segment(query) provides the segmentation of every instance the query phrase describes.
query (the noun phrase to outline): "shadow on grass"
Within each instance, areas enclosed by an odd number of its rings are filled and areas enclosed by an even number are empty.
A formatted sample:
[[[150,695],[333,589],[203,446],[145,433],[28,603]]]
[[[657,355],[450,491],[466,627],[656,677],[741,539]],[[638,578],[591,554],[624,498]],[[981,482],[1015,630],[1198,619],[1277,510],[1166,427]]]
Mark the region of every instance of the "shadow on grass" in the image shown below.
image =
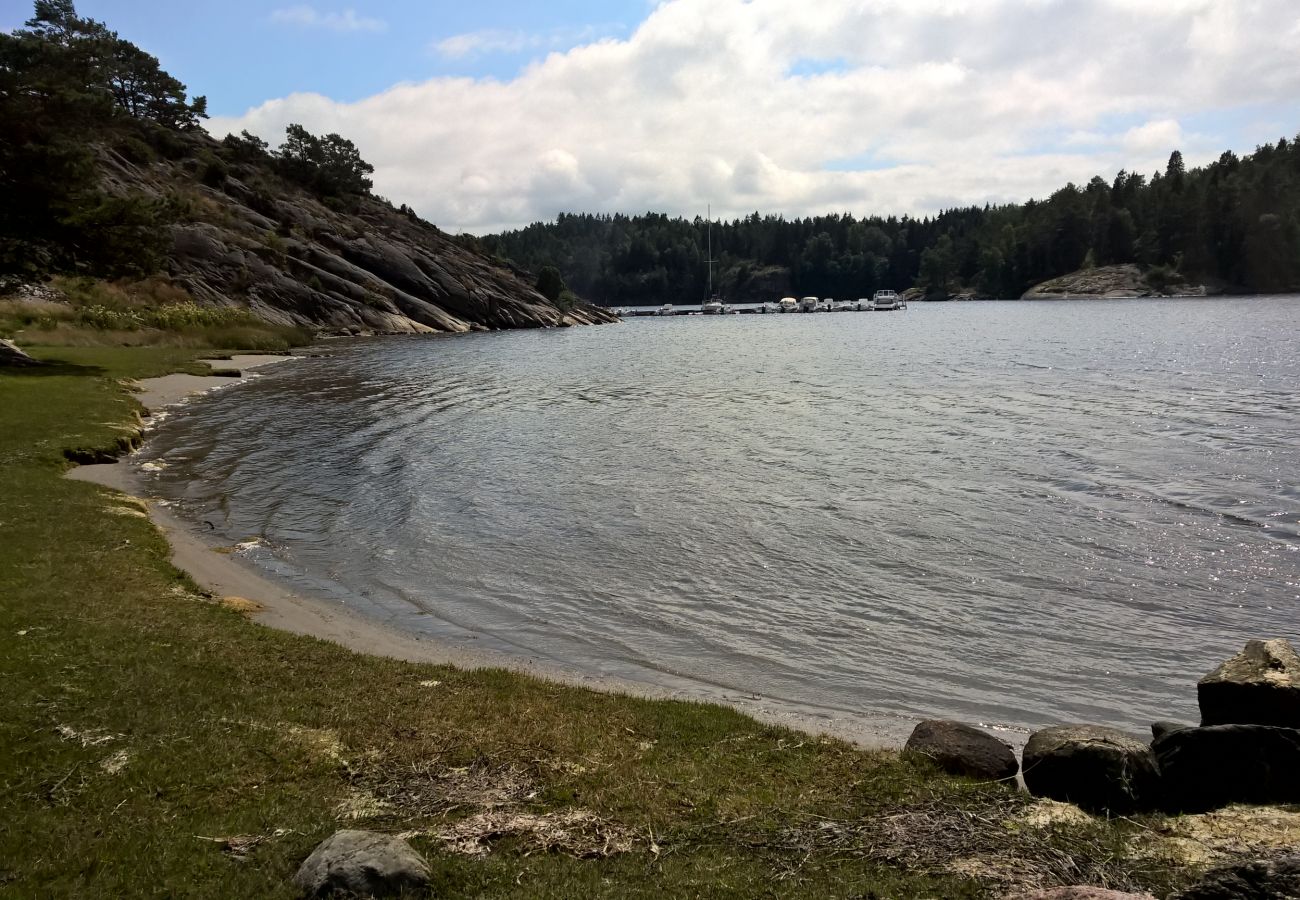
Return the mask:
[[[38,360],[35,365],[0,365],[0,376],[97,376],[107,374],[107,370],[99,366],[91,366],[72,363],[56,359]]]

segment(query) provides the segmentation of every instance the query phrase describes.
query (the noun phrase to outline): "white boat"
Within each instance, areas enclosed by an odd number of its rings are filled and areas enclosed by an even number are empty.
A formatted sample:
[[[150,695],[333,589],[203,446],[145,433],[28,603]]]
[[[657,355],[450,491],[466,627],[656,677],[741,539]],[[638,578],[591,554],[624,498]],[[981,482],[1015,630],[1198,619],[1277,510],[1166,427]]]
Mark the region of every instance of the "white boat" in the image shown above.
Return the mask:
[[[672,315],[676,312],[672,303],[665,303],[655,311],[655,315]]]
[[[831,306],[831,311],[851,311],[857,308],[856,307],[855,303],[850,301],[834,301]]]
[[[701,305],[701,312],[707,315],[720,315],[732,312],[731,306],[723,302],[713,289],[713,266],[716,261],[712,256],[711,235],[712,225],[711,204],[708,208],[708,242],[707,246],[708,284],[708,300]]]
[[[719,315],[724,313],[727,308],[717,297],[714,297],[703,304],[700,311],[707,315]]]
[[[799,307],[799,302],[796,298],[790,297],[783,297],[777,305],[780,313],[790,313],[798,311]]]
[[[895,291],[882,289],[877,291],[874,295],[872,301],[872,309],[879,311],[896,310],[904,307],[898,295]]]
[[[807,313],[816,311],[820,298],[813,296],[802,297],[799,303],[799,311]]]
[[[857,311],[869,311],[873,309],[873,303],[871,298],[858,298],[850,307]]]
[[[781,311],[777,303],[771,301],[767,301],[758,305],[755,311],[761,314],[777,313]]]

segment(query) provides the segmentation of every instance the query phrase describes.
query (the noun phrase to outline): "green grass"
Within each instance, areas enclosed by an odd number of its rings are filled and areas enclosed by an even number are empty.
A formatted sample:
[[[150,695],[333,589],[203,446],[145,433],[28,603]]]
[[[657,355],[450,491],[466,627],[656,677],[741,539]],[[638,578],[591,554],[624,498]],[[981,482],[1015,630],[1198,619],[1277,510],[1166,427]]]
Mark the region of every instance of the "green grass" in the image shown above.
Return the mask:
[[[1015,823],[1027,800],[1010,789],[945,778],[921,764],[763,725],[723,707],[606,695],[497,671],[473,673],[362,656],[328,643],[265,629],[203,596],[169,564],[165,540],[123,495],[63,478],[65,448],[112,447],[133,428],[136,407],[120,380],[193,367],[196,352],[174,349],[38,348],[32,352],[58,363],[29,373],[0,373],[0,732],[0,895],[19,897],[139,896],[290,897],[289,877],[313,846],[341,826],[421,833],[412,842],[430,858],[439,897],[997,897],[1005,881],[954,874],[965,857],[1005,864],[1012,880],[1058,883],[1080,878],[1165,890],[1181,877],[1163,865],[1129,866],[1123,853],[1138,828],[1122,822],[1029,829]],[[454,853],[440,834],[459,828],[489,852],[476,856]],[[518,827],[557,816],[571,825],[558,841]]]

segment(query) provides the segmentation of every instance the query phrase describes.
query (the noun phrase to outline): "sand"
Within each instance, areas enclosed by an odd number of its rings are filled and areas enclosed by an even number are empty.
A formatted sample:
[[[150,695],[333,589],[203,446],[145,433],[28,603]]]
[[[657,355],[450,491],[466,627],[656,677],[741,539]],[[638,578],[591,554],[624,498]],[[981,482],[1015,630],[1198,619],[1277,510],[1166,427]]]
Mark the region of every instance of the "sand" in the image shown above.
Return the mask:
[[[916,722],[891,716],[834,718],[812,714],[804,715],[768,706],[762,697],[692,684],[677,688],[594,675],[489,650],[464,647],[394,629],[364,617],[335,602],[296,593],[227,551],[157,500],[144,497],[146,483],[129,460],[110,464],[80,466],[68,471],[68,477],[143,498],[152,521],[164,533],[172,549],[171,562],[211,595],[241,609],[254,623],[334,642],[357,652],[415,662],[450,665],[465,669],[501,668],[584,688],[656,699],[682,699],[723,703],[768,723],[843,739],[866,748],[901,747]],[[148,412],[146,423],[164,410],[210,391],[239,385],[258,368],[291,360],[290,356],[245,355],[226,360],[202,360],[217,370],[239,370],[241,377],[174,374],[140,381],[137,397]]]

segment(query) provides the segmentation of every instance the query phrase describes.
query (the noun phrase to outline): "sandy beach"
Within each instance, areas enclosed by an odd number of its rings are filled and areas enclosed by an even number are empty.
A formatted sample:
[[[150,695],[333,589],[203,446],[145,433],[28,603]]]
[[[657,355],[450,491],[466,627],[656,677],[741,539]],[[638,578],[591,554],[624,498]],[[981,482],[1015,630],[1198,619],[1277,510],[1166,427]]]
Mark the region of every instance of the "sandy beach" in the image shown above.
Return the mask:
[[[171,511],[165,503],[147,496],[147,483],[128,457],[116,463],[80,466],[67,472],[69,478],[96,484],[143,500],[153,523],[164,533],[172,549],[171,562],[214,597],[244,611],[257,624],[337,643],[356,652],[415,662],[450,665],[464,669],[500,668],[570,685],[652,699],[668,699],[723,703],[767,723],[842,739],[865,748],[900,747],[916,722],[893,716],[848,719],[796,714],[767,705],[762,697],[718,689],[711,691],[692,685],[677,688],[594,675],[491,650],[466,648],[392,629],[330,601],[295,592],[263,574]],[[146,432],[165,414],[208,392],[236,387],[266,367],[291,362],[293,356],[252,354],[200,361],[229,374],[200,376],[178,373],[137,381]]]

